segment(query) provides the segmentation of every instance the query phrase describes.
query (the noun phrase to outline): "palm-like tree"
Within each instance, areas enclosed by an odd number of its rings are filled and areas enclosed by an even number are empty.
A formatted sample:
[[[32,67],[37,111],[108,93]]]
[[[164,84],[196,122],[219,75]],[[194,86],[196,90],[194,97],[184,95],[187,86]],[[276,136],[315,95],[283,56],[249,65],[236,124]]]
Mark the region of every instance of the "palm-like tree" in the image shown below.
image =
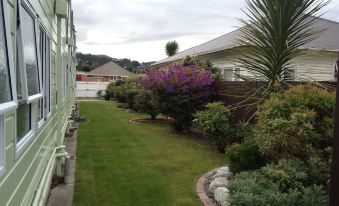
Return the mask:
[[[242,29],[242,34],[238,40],[245,51],[245,55],[239,58],[238,62],[240,66],[252,75],[242,76],[243,79],[261,81],[265,82],[265,87],[269,92],[280,88],[280,83],[284,80],[283,76],[291,67],[292,59],[302,54],[301,46],[312,41],[317,38],[323,31],[312,27],[322,14],[318,14],[324,7],[330,3],[330,0],[247,0],[247,11],[244,12],[249,20],[240,20],[245,25]]]
[[[178,51],[179,50],[179,46],[177,42],[175,41],[171,41],[167,43],[165,47],[166,54],[170,57],[175,55]]]

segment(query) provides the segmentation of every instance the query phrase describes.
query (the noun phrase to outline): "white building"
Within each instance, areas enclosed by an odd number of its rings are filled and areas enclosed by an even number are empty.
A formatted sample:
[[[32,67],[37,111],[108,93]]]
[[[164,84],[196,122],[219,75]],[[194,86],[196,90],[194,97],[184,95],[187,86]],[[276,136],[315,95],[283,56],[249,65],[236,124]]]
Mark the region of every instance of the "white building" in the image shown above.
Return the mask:
[[[339,23],[324,19],[319,19],[314,26],[320,29],[326,29],[326,31],[319,36],[319,38],[299,48],[306,52],[305,54],[295,59],[293,63],[293,69],[289,70],[291,80],[299,80],[328,81],[334,81],[338,69],[336,63],[339,59]],[[215,66],[221,69],[226,81],[236,81],[237,79],[233,73],[241,73],[242,75],[247,74],[237,64],[235,60],[243,54],[243,51],[236,42],[236,39],[240,37],[241,29],[239,29],[202,44],[188,49],[173,56],[157,62],[154,65],[160,66],[184,59],[187,56],[197,56],[202,61],[210,60]]]

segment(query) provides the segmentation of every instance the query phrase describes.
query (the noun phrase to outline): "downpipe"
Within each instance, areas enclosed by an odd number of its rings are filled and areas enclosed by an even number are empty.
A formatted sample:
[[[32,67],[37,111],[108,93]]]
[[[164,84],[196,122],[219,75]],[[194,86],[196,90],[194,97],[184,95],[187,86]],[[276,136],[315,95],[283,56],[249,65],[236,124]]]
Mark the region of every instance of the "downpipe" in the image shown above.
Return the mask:
[[[43,175],[38,187],[36,191],[36,194],[33,201],[32,206],[44,206],[47,195],[50,189],[49,185],[50,181],[51,183],[54,166],[57,159],[58,158],[67,157],[65,158],[69,157],[69,154],[63,150],[67,147],[65,145],[61,145],[63,146],[55,147],[53,150],[51,159],[47,162],[46,170]],[[59,150],[61,150],[60,153],[59,152],[58,154]]]

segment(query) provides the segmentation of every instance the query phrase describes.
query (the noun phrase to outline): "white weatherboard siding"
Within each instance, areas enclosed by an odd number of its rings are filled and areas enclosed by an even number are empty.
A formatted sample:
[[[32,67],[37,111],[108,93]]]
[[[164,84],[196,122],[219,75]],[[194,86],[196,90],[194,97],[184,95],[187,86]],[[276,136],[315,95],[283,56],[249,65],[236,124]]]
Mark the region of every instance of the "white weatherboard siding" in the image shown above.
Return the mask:
[[[310,51],[309,50],[306,54],[296,59],[295,63],[296,67],[296,77],[299,79],[303,80],[303,79],[307,80],[320,81],[334,81],[335,67],[336,61],[338,61],[338,53],[332,52]]]
[[[334,81],[335,65],[339,58],[339,53],[334,52],[330,52],[318,51],[306,50],[303,55],[295,59],[293,63],[295,71],[296,80],[322,81]],[[226,50],[219,52],[199,56],[199,59],[203,61],[210,60],[213,64],[215,66],[222,69],[227,68],[234,68],[238,67],[236,61],[242,54],[242,49],[232,49],[230,50]],[[241,74],[245,75],[249,73],[241,69]]]
[[[76,97],[79,98],[93,98],[97,97],[97,92],[100,90],[105,91],[109,83],[107,82],[77,82]]]

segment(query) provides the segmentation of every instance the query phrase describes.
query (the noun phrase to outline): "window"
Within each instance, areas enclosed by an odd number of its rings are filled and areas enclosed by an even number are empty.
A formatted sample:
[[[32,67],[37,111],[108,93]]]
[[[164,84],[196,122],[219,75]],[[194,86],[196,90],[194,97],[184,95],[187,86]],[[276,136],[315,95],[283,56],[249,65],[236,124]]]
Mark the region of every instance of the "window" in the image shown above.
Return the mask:
[[[62,65],[63,63],[62,70],[62,96],[63,98],[61,99],[65,100],[67,92],[67,61],[65,56],[63,56],[62,59]]]
[[[4,136],[5,138],[4,123],[4,119],[3,115],[0,115],[0,177],[2,176],[5,171],[5,143]]]
[[[38,117],[39,125],[41,125],[47,118],[50,113],[50,92],[51,94],[50,87],[50,53],[50,40],[44,29],[41,27],[39,30],[39,57],[41,65],[40,67],[40,71],[42,83],[42,93],[43,97],[39,100],[38,105]]]
[[[338,60],[335,65],[334,78],[335,82],[337,80],[338,76],[339,62]]]
[[[240,81],[240,77],[239,79],[240,73],[240,68],[225,68],[224,71],[224,81]]]
[[[40,75],[38,55],[38,43],[37,30],[36,16],[33,12],[25,2],[26,1],[21,1],[19,12],[19,16],[20,20],[17,25],[18,35],[18,43],[19,57],[18,55],[21,81],[22,94],[24,99],[29,103],[31,103],[42,97],[41,80]]]
[[[240,81],[240,68],[235,68],[233,69],[234,77],[234,81]]]
[[[16,98],[16,90],[13,76],[14,74],[14,67],[13,63],[12,52],[10,51],[12,47],[10,43],[10,36],[9,32],[10,32],[8,24],[9,20],[7,18],[7,10],[6,12],[7,7],[6,2],[8,1],[3,0],[0,4],[0,62],[0,115],[11,109],[15,109],[17,107]]]
[[[285,81],[294,81],[295,79],[295,69],[288,69],[284,71],[283,78]]]
[[[17,126],[16,149],[17,156],[21,154],[31,141],[34,135],[33,127],[34,129],[33,107],[32,103],[37,101],[42,98],[42,91],[40,73],[40,66],[38,48],[38,44],[36,16],[24,0],[21,0],[19,5],[18,14],[20,21],[17,21],[17,86],[17,99],[19,106],[16,115]]]
[[[32,127],[33,129],[32,122],[32,108],[31,104],[27,104],[25,100],[23,98],[21,91],[21,80],[19,75],[17,80],[18,96],[18,102],[19,106],[17,110],[17,114],[16,118],[17,122],[17,135],[16,142],[17,150],[17,154],[21,154],[23,150],[33,136],[33,132]]]

